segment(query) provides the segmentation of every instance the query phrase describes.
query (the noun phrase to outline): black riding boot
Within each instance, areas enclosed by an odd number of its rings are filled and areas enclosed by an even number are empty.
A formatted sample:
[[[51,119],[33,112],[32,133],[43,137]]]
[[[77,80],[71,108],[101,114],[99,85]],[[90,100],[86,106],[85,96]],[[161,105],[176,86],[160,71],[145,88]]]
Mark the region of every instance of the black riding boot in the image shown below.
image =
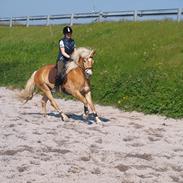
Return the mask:
[[[51,91],[56,92],[62,91],[60,89],[60,87],[62,84],[64,80],[64,74],[65,76],[64,72],[65,74],[64,62],[62,61],[58,61],[57,64],[56,69],[57,67],[57,72],[55,80],[55,86],[53,90]]]
[[[61,84],[61,78],[58,76],[56,76],[55,85],[55,89],[57,93],[59,90],[59,88]]]
[[[52,93],[59,92],[60,91],[60,87],[61,81],[59,76],[57,75],[56,74],[55,81],[55,85],[53,89],[52,90],[51,89]]]

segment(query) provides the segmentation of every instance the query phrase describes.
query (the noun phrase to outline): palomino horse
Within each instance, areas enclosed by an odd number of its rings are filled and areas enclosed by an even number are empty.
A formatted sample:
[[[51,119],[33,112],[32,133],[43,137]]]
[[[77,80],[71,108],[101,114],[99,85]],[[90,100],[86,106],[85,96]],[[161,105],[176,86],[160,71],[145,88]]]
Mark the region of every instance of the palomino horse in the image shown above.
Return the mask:
[[[70,59],[74,61],[69,62],[66,66],[66,75],[64,80],[61,86],[62,91],[73,96],[79,100],[84,104],[84,112],[83,117],[87,117],[89,112],[88,108],[89,106],[94,115],[95,119],[97,123],[101,122],[98,116],[94,105],[92,100],[90,86],[90,77],[92,74],[93,57],[95,53],[93,50],[86,48],[81,47],[76,49],[76,51],[72,55]],[[32,99],[34,92],[35,86],[43,92],[43,96],[41,101],[43,113],[45,117],[47,113],[46,108],[46,104],[48,100],[49,100],[54,109],[59,112],[63,121],[68,119],[67,115],[62,111],[53,97],[51,91],[54,88],[56,72],[55,64],[49,64],[51,65],[46,65],[34,72],[26,84],[25,89],[20,92],[19,97],[22,100],[27,101]]]

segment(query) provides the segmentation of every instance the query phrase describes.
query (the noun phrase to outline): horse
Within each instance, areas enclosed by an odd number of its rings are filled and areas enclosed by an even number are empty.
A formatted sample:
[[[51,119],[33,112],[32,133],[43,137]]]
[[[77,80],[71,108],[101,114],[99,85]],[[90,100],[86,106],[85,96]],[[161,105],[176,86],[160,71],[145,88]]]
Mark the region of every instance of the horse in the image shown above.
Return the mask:
[[[89,114],[89,110],[88,108],[89,106],[94,116],[96,124],[102,122],[99,118],[94,105],[92,99],[90,84],[90,80],[92,73],[92,67],[94,63],[93,57],[96,51],[89,48],[81,47],[75,50],[70,59],[66,65],[66,71],[65,78],[61,85],[61,91],[68,94],[73,96],[84,104],[84,109],[83,118],[87,118]],[[47,114],[46,105],[48,100],[56,111],[58,111],[63,121],[67,121],[68,117],[59,106],[52,94],[52,90],[55,85],[56,72],[57,72],[55,64],[49,64],[44,66],[33,72],[31,76],[28,80],[24,89],[20,91],[18,95],[19,99],[25,102],[25,103],[32,99],[35,93],[35,88],[36,88],[42,91],[42,96],[41,103],[43,115],[46,116]]]

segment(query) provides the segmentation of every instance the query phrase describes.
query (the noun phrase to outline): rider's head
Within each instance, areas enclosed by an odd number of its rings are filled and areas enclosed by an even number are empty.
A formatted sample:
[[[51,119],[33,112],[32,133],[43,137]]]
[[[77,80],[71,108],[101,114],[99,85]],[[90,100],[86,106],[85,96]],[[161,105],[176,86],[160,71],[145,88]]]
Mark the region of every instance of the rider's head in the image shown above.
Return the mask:
[[[63,33],[65,36],[69,36],[69,38],[72,34],[72,32],[73,32],[71,27],[69,26],[65,26],[63,29]]]

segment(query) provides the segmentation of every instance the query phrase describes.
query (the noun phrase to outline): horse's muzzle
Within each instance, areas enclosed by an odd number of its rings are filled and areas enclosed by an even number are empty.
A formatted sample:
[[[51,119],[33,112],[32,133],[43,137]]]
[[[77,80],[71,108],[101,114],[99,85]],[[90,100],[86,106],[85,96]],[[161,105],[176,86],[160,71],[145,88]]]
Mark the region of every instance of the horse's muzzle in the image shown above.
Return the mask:
[[[93,73],[91,69],[86,69],[85,71],[85,75],[88,79],[89,78],[91,77]]]

